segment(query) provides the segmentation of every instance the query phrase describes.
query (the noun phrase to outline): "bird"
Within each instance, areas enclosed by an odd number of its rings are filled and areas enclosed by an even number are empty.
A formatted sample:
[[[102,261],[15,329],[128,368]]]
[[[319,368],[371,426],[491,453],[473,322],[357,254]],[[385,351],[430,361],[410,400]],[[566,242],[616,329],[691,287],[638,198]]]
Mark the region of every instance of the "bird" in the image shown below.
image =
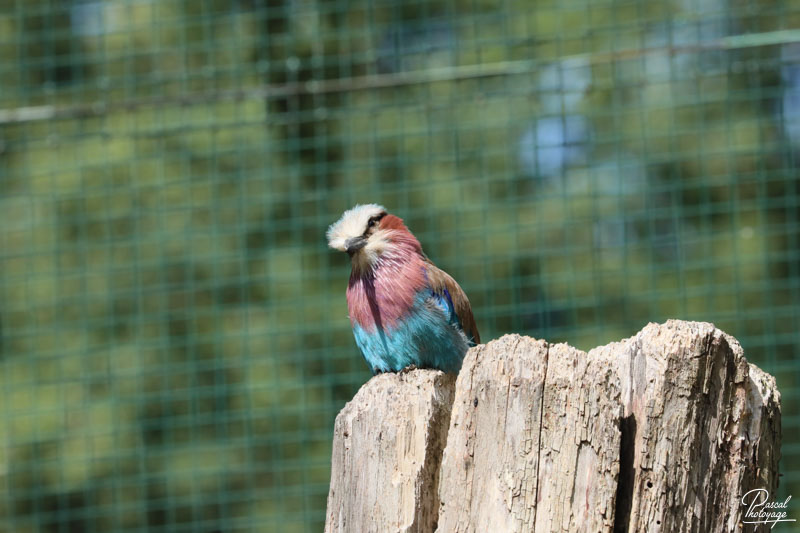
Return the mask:
[[[416,368],[438,369],[448,373],[458,373],[467,349],[481,342],[467,295],[453,278],[434,264],[423,251],[420,243],[398,216],[388,213],[383,206],[376,204],[357,205],[344,212],[338,220],[329,226],[326,235],[330,248],[348,253],[351,261],[351,272],[346,293],[349,316],[356,343],[373,374],[403,371]]]

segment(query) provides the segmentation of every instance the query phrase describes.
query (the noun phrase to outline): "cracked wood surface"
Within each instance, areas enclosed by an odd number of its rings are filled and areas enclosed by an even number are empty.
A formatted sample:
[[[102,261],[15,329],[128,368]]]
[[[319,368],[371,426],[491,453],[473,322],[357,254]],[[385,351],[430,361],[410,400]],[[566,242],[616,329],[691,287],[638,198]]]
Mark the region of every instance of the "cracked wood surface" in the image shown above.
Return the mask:
[[[377,376],[367,383],[337,417],[326,531],[512,532],[631,531],[751,531],[742,521],[741,496],[754,487],[776,492],[780,451],[780,397],[773,377],[747,362],[737,341],[708,323],[669,321],[665,324],[650,324],[634,337],[591,350],[588,354],[564,344],[552,344],[513,334],[469,350],[457,380],[432,370]]]
[[[664,324],[650,324],[634,337],[591,350],[590,357],[614,357],[621,383],[624,416],[631,421],[632,460],[626,480],[628,499],[620,507],[626,507],[618,520],[629,531],[683,531],[692,532],[753,530],[742,522],[741,497],[752,488],[765,488],[774,496],[777,488],[780,447],[780,397],[773,377],[747,362],[737,340],[708,323],[671,320]]]
[[[458,379],[449,434],[442,464],[439,532],[525,531],[611,531],[613,527],[613,508],[618,467],[617,458],[620,446],[620,391],[613,361],[607,358],[589,358],[586,353],[564,344],[552,345],[517,335],[508,335],[470,351]]]
[[[327,506],[325,532],[431,532],[435,527],[438,509],[437,487],[440,463],[450,417],[455,377],[433,370],[416,370],[399,374],[389,373],[376,376],[366,383],[337,416],[334,429],[331,482]]]

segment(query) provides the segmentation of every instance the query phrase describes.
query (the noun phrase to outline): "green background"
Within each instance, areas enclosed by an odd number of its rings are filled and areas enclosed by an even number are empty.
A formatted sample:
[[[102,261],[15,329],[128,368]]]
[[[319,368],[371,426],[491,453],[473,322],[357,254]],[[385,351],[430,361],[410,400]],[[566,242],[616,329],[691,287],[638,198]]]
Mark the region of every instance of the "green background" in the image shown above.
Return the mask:
[[[800,1],[726,0],[358,1],[336,0],[0,0],[0,532],[234,531],[321,531],[328,485],[331,433],[335,414],[370,376],[350,334],[344,294],[349,273],[347,255],[326,249],[326,227],[356,202],[378,202],[405,219],[432,259],[459,281],[471,300],[484,341],[512,331],[588,348],[633,335],[648,322],[677,318],[711,321],[741,341],[748,359],[775,375],[782,394],[784,435],[781,494],[800,496],[800,419],[798,413],[800,297]]]

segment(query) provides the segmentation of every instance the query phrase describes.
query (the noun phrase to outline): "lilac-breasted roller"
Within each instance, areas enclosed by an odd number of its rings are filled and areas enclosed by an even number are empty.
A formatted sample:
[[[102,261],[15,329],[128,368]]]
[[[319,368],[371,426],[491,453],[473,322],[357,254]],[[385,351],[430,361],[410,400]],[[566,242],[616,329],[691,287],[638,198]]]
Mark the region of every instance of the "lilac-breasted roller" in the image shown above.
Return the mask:
[[[380,205],[358,205],[347,211],[327,231],[329,247],[349,253],[352,269],[347,290],[348,311],[356,342],[373,373],[399,371],[409,366],[440,369],[446,372],[458,372],[467,348],[481,342],[467,296],[452,277],[434,265],[423,252],[419,242],[398,217],[390,214]]]

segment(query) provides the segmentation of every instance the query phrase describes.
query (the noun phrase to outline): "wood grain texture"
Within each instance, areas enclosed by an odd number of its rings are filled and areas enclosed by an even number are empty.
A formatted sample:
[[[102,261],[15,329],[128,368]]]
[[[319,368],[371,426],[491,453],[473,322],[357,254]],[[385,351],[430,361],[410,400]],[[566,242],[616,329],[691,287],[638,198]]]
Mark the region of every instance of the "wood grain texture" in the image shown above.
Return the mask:
[[[619,420],[620,416],[619,387],[612,361],[588,358],[587,354],[564,344],[553,345],[516,335],[508,335],[470,351],[458,379],[453,413],[442,465],[441,502],[439,532],[521,531],[611,531],[613,527],[613,506],[616,489],[617,459],[620,445]]]
[[[635,337],[592,350],[590,357],[614,357],[621,384],[624,415],[629,422],[625,436],[633,443],[632,464],[625,466],[623,492],[629,499],[618,504],[618,526],[622,531],[734,531],[743,528],[741,496],[753,487],[766,488],[773,496],[777,487],[780,443],[780,398],[773,378],[747,362],[738,341],[708,323],[671,320],[664,324],[649,324]]]
[[[671,321],[664,324],[650,324],[634,337],[585,352],[570,347],[512,334],[469,350],[457,379],[432,370],[380,375],[369,381],[337,417],[326,531],[511,532],[754,531],[743,520],[742,494],[757,487],[776,494],[780,453],[780,397],[773,377],[747,362],[738,341],[708,323]]]
[[[331,484],[327,503],[326,532],[430,532],[435,529],[438,509],[437,490],[441,457],[449,424],[455,377],[435,370],[416,370],[399,374],[389,373],[376,376],[366,383],[337,416],[334,431]]]
[[[548,346],[545,342],[515,335],[507,335],[497,340],[474,348],[468,352],[456,384],[457,391],[442,468],[442,477],[447,483],[439,485],[441,505],[439,531],[513,531],[523,523],[532,523],[535,517],[539,441],[541,429],[541,403],[545,376]]]

